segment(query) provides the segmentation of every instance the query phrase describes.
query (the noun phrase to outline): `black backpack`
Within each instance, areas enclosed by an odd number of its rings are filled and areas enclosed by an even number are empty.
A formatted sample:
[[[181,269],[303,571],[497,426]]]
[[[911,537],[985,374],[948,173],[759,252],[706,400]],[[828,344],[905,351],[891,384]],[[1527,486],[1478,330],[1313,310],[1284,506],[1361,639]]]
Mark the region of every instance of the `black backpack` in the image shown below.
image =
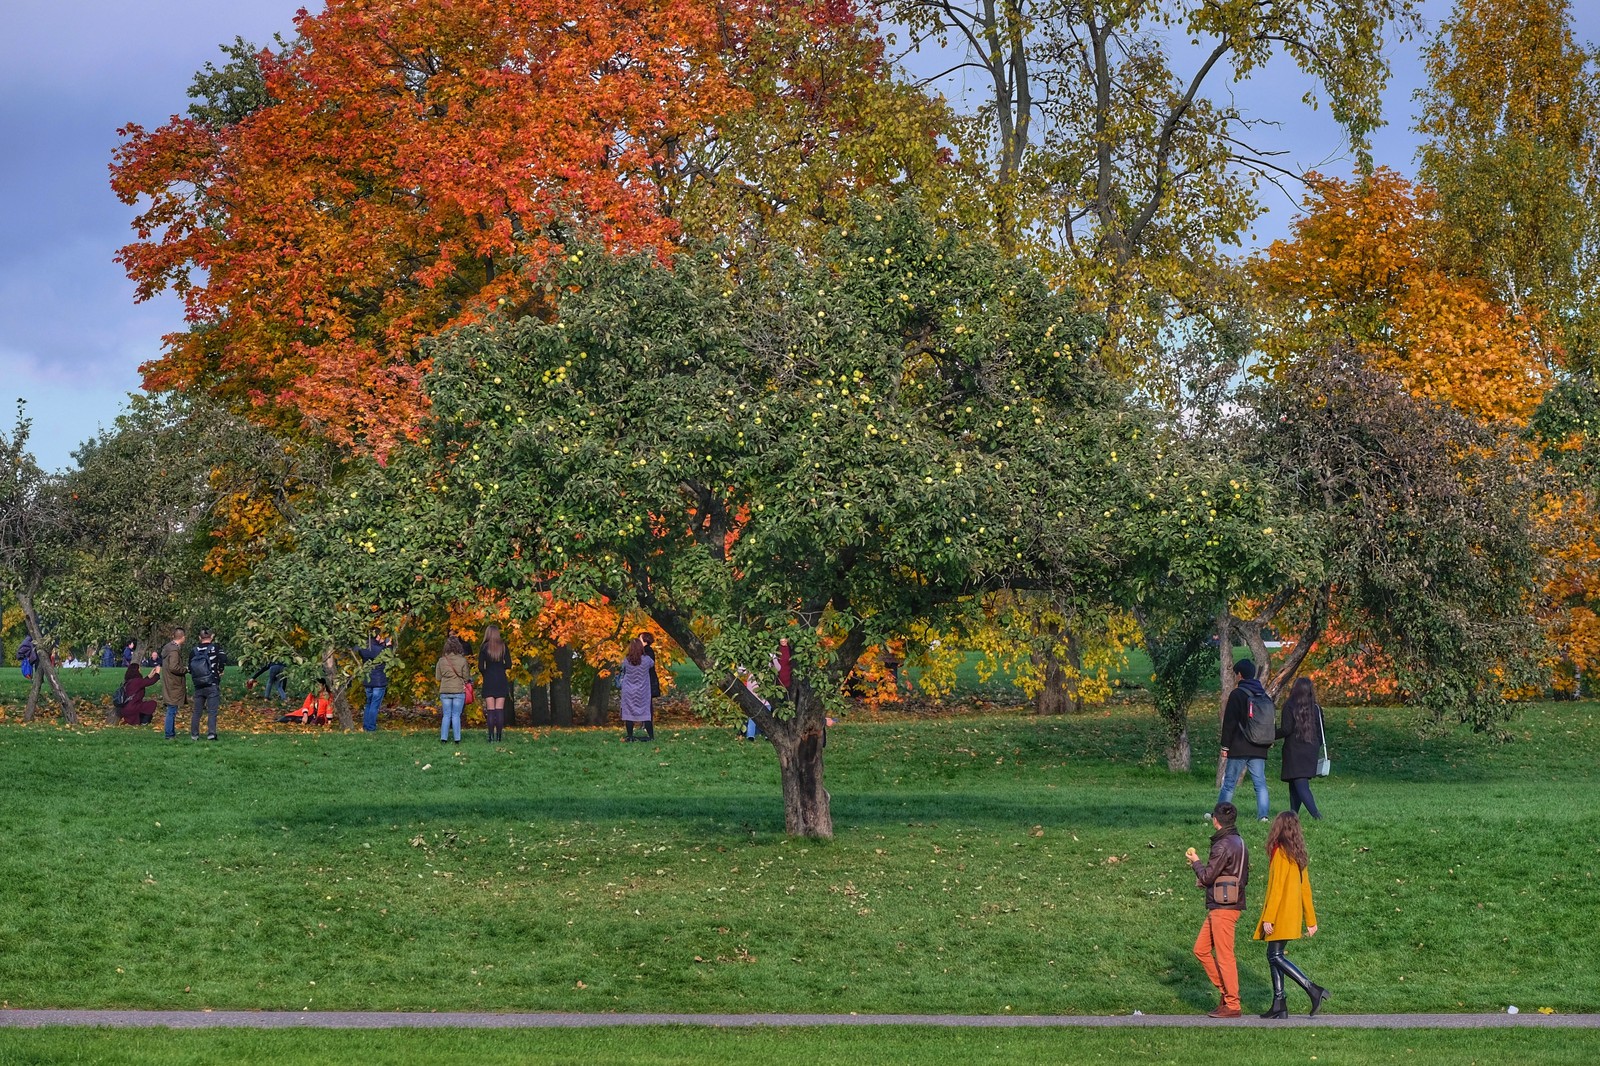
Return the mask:
[[[1272,700],[1268,697],[1247,691],[1248,702],[1241,726],[1244,737],[1249,743],[1259,746],[1270,746],[1276,741],[1276,710]]]
[[[212,686],[216,683],[216,677],[213,669],[211,657],[212,646],[206,645],[197,645],[191,654],[189,662],[189,673],[196,689]]]
[[[126,706],[130,701],[125,680],[124,684],[117,689],[112,696],[112,704],[114,708],[120,709]]]

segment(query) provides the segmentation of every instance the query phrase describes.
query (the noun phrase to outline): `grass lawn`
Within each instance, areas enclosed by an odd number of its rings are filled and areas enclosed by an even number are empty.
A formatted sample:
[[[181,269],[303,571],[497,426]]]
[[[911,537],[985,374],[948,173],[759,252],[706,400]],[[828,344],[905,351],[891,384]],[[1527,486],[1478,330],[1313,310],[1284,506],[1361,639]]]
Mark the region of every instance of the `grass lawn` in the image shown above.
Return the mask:
[[[1071,718],[966,716],[843,723],[831,733],[827,765],[838,837],[831,843],[786,840],[771,750],[735,741],[731,730],[661,729],[657,745],[620,745],[615,730],[519,731],[495,747],[474,734],[458,748],[419,730],[350,735],[276,727],[225,706],[222,742],[162,741],[157,730],[0,723],[0,777],[8,791],[0,872],[0,1002],[15,1007],[1058,1013],[1202,1013],[1215,999],[1188,950],[1202,911],[1182,849],[1205,846],[1212,773],[1167,774],[1150,712],[1133,709]],[[1327,820],[1307,826],[1322,933],[1291,954],[1333,993],[1330,1012],[1597,1010],[1600,956],[1592,935],[1600,819],[1591,802],[1600,737],[1593,703],[1525,707],[1510,745],[1465,735],[1420,742],[1407,711],[1331,711],[1328,732],[1338,775],[1317,787]],[[568,1049],[556,1061],[783,1059],[852,1044],[877,1061],[936,1061],[949,1048],[996,1045],[996,1061],[1062,1061],[1059,1049],[1168,1062],[1219,1038],[1255,1047],[1250,1034],[1036,1033],[932,1033],[685,1034],[668,1030],[601,1034],[0,1034],[0,1061],[216,1061],[220,1041],[260,1042],[252,1058],[329,1062],[337,1040],[352,1040],[378,1061],[431,1045],[428,1058],[493,1061],[540,1046]],[[1494,1061],[1527,1040],[1541,1062],[1600,1060],[1584,1035],[1513,1033],[1417,1035],[1339,1033],[1318,1038],[1355,1060]],[[1245,1006],[1263,1010],[1270,993],[1259,945],[1240,939]],[[1197,711],[1198,766],[1214,764],[1206,709]],[[1266,827],[1250,822],[1245,839],[1258,850]]]
[[[28,1063],[185,1064],[204,1066],[220,1062],[269,1062],[283,1066],[359,1063],[368,1066],[425,1062],[437,1066],[492,1066],[533,1062],[623,1066],[644,1062],[690,1066],[815,1066],[836,1063],[907,1064],[911,1066],[971,1066],[988,1063],[1025,1064],[1227,1063],[1231,1066],[1282,1066],[1285,1062],[1335,1066],[1404,1063],[1408,1066],[1462,1066],[1466,1064],[1536,1063],[1546,1066],[1592,1066],[1600,1049],[1600,1037],[1584,1031],[1423,1031],[1296,1030],[1279,1032],[1208,1030],[962,1030],[897,1027],[865,1029],[777,1029],[710,1031],[684,1028],[554,1031],[164,1031],[88,1030],[0,1031],[0,1066]]]

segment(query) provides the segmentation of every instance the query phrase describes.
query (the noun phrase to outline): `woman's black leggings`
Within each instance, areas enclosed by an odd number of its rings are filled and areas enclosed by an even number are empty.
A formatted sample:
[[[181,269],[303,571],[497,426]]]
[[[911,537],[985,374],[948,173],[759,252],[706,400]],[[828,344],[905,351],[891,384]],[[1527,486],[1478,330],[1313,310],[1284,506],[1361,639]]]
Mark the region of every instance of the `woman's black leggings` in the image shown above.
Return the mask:
[[[1308,778],[1298,778],[1288,780],[1290,799],[1290,810],[1298,816],[1300,808],[1304,806],[1314,819],[1320,819],[1321,815],[1312,794]]]

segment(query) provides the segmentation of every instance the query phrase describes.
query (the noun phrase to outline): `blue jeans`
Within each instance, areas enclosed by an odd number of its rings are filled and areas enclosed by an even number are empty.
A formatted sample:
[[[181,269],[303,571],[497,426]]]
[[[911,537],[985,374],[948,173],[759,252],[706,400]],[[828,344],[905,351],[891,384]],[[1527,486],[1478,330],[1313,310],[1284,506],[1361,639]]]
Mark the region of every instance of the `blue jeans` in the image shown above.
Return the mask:
[[[1266,779],[1266,758],[1235,758],[1230,756],[1226,761],[1223,783],[1218,799],[1218,803],[1232,801],[1240,776],[1248,769],[1255,787],[1258,818],[1268,818],[1270,811],[1270,801]]]
[[[442,716],[441,723],[441,742],[450,738],[450,731],[454,730],[454,739],[459,742],[461,735],[461,721],[465,703],[465,693],[446,694],[441,693],[440,698]]]
[[[176,717],[178,709],[176,705],[167,704],[165,707],[164,736],[169,739],[175,738]]]
[[[363,714],[363,730],[369,732],[376,731],[378,715],[386,690],[386,686],[366,688],[366,701]]]

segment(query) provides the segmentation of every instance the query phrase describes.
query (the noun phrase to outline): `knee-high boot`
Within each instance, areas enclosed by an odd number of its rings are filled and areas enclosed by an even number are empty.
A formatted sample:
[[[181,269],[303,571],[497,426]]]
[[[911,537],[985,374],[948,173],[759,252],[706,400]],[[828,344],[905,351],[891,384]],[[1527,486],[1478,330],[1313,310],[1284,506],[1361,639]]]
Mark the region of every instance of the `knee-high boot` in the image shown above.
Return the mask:
[[[1282,957],[1282,942],[1269,942],[1267,946],[1267,957],[1273,993],[1272,1003],[1268,1011],[1259,1016],[1265,1019],[1273,1019],[1284,1018],[1288,1016],[1285,993],[1284,978],[1278,964]]]
[[[1329,994],[1327,990],[1311,982],[1307,976],[1281,952],[1276,957],[1275,962],[1280,972],[1301,987],[1307,994],[1311,1002],[1310,1017],[1315,1017],[1323,1002]]]

